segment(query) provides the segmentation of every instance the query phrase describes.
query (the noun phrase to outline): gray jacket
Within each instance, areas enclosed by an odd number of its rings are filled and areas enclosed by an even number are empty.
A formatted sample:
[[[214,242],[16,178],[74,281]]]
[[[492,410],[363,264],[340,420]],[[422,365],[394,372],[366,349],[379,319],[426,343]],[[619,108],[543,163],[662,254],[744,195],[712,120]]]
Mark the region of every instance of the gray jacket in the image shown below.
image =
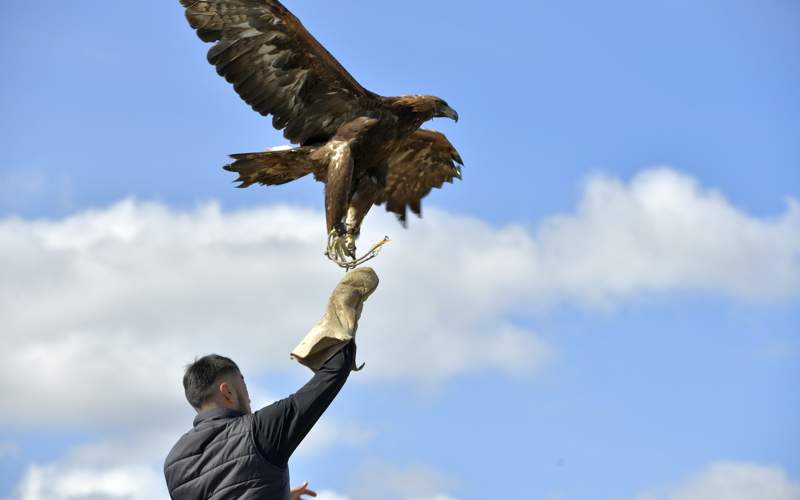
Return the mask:
[[[229,499],[252,500],[288,500],[290,496],[288,467],[280,468],[268,462],[257,448],[253,435],[253,414],[245,415],[232,409],[218,408],[199,413],[194,420],[194,428],[182,436],[167,456],[164,466],[164,471],[171,498],[175,500],[218,500]]]

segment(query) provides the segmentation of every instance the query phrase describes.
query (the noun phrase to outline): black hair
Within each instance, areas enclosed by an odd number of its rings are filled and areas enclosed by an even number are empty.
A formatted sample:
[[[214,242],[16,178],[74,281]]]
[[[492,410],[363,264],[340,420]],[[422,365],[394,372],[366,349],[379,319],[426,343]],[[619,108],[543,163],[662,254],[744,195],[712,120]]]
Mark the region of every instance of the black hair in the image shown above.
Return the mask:
[[[192,363],[187,365],[183,380],[185,395],[189,403],[196,409],[201,408],[205,403],[211,399],[214,393],[214,387],[215,383],[220,376],[234,372],[239,373],[239,368],[232,360],[226,357],[215,354],[210,354],[197,359]]]

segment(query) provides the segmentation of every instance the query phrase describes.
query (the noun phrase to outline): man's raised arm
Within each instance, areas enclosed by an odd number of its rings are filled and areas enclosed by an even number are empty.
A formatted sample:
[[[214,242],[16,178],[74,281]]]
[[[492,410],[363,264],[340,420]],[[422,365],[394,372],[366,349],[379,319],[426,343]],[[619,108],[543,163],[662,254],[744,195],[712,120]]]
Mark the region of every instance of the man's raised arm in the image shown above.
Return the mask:
[[[258,446],[268,461],[279,467],[286,467],[289,458],[336,396],[349,376],[355,358],[356,348],[355,341],[351,341],[322,365],[309,382],[294,394],[259,410],[254,413],[254,437]]]
[[[322,318],[309,332],[292,353],[292,357],[315,372],[311,380],[293,395],[257,411],[254,415],[254,438],[260,451],[269,462],[279,467],[286,467],[289,458],[336,396],[355,367],[356,352],[355,335],[364,302],[378,286],[378,277],[371,268],[358,268],[346,274],[333,290]]]

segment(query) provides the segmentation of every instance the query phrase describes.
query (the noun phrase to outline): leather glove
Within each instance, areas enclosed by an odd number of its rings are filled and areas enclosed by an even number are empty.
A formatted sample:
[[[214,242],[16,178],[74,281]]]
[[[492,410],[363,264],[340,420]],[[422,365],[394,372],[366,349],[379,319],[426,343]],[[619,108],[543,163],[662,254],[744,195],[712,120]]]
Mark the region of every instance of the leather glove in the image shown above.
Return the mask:
[[[366,267],[361,267],[348,272],[337,285],[330,296],[324,315],[311,329],[304,338],[289,355],[315,372],[332,356],[342,349],[346,344],[354,339],[364,302],[378,286],[379,280],[373,269]],[[364,367],[356,367],[354,358],[352,370],[357,371]]]

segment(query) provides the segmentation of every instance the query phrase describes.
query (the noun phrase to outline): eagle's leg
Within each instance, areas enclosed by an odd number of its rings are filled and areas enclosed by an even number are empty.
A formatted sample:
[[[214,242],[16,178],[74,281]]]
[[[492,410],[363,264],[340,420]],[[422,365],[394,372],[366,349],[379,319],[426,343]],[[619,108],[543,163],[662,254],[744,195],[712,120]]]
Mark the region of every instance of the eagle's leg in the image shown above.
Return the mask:
[[[372,205],[379,200],[382,190],[375,178],[368,175],[362,175],[358,180],[348,206],[344,227],[344,235],[338,241],[342,248],[340,255],[343,254],[352,259],[344,262],[340,261],[334,261],[346,269],[352,269],[376,256],[381,246],[390,240],[387,238],[376,244],[365,254],[360,257],[356,257],[356,247],[355,242],[359,235],[362,222]]]
[[[327,175],[325,186],[326,221],[328,233],[328,240],[325,255],[338,264],[346,261],[348,257],[355,260],[355,249],[353,244],[351,251],[346,242],[346,227],[344,221],[349,201],[353,176],[353,161],[348,141],[335,141],[325,146],[329,149]]]
[[[329,234],[329,245],[328,256],[338,265],[346,269],[352,269],[376,256],[380,248],[388,241],[388,237],[375,244],[370,250],[360,257],[356,257],[356,248],[355,241],[359,235],[362,222],[372,205],[379,200],[383,190],[375,178],[364,174],[359,179],[350,199],[344,224],[344,233],[340,235],[335,228]]]

